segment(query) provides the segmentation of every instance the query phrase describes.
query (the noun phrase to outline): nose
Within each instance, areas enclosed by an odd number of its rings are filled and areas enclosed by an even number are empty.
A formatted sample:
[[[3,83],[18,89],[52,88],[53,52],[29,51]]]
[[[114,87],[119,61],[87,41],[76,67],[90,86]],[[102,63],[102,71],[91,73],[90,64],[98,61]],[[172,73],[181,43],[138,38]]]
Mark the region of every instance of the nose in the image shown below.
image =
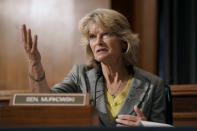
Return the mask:
[[[97,36],[95,43],[97,45],[102,45],[103,44],[103,40],[101,36]]]

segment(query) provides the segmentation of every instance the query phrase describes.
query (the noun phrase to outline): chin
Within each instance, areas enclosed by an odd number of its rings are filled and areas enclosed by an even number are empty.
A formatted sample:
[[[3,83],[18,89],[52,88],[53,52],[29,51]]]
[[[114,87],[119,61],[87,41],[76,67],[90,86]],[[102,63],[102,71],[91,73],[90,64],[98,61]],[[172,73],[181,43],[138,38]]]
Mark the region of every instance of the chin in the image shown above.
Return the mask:
[[[101,62],[105,60],[106,58],[102,56],[101,58],[100,56],[95,58],[97,60],[95,61]]]
[[[98,57],[97,56],[96,61],[97,61],[101,63],[106,63],[107,62],[109,58],[105,56],[100,57],[102,56]]]

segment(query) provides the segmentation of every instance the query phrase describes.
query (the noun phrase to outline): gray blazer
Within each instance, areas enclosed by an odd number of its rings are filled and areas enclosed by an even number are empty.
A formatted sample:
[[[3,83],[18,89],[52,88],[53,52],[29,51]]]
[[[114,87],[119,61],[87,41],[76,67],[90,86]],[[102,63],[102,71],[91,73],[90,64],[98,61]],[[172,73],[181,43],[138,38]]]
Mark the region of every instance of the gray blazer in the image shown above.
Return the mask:
[[[164,123],[166,118],[165,113],[166,109],[165,94],[164,84],[162,80],[158,77],[150,73],[144,71],[134,66],[131,69],[133,75],[131,84],[128,93],[118,114],[125,114],[136,115],[134,109],[134,105],[137,105],[149,121]],[[101,69],[91,68],[85,65],[74,65],[72,69],[69,73],[64,79],[61,83],[55,85],[51,90],[52,92],[57,93],[70,92],[68,93],[75,92],[86,93],[90,93],[90,104],[96,108],[98,113],[99,119],[99,124],[102,126],[112,126],[116,124],[114,120],[113,124],[109,122],[109,116],[107,111],[104,93],[103,77]]]

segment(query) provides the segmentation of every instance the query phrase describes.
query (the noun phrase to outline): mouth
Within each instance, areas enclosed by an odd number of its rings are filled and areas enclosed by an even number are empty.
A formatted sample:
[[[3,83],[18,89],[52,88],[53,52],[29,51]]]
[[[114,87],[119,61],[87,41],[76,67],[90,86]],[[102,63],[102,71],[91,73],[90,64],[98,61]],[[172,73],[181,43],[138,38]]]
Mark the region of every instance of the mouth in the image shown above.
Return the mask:
[[[96,52],[96,53],[100,53],[108,51],[106,48],[99,48],[101,49],[97,49]]]

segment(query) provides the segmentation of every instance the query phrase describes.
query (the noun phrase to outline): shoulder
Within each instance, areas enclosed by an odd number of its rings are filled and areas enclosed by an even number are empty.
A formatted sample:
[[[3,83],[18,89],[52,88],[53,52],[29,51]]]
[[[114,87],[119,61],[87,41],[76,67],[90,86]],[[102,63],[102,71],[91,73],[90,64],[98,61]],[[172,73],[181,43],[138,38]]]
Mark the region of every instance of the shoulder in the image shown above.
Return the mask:
[[[92,70],[95,70],[95,68],[88,66],[85,64],[75,64],[74,66],[73,64],[72,70],[71,68],[70,73],[79,74],[87,73],[88,72]]]
[[[138,79],[142,79],[150,81],[152,84],[158,84],[158,81],[160,84],[160,82],[164,83],[163,82],[162,78],[161,78],[158,76],[152,73],[146,71],[135,66],[133,68],[134,73],[134,77],[137,77]]]

